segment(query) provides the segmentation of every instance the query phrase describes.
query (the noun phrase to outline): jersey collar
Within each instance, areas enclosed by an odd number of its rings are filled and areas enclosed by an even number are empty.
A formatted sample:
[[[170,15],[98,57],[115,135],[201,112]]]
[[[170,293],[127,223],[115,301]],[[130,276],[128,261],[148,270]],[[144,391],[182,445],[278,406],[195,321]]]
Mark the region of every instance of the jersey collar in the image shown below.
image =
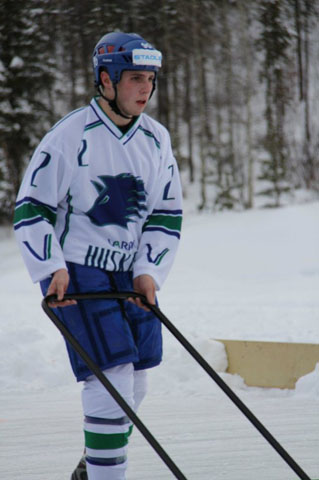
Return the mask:
[[[135,122],[132,125],[127,132],[123,134],[119,127],[114,123],[104,111],[101,107],[98,102],[98,97],[94,97],[91,101],[90,106],[98,120],[102,122],[103,124],[121,143],[126,144],[134,135],[138,129],[141,121],[142,114],[136,118]]]

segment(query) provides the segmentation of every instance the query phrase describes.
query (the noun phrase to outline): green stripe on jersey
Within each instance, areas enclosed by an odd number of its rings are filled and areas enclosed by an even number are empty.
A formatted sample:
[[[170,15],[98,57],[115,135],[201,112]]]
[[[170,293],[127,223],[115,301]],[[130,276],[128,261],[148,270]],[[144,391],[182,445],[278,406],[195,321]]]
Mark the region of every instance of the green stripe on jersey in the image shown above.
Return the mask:
[[[44,258],[49,259],[51,258],[51,254],[52,238],[52,234],[49,234],[47,238],[48,238],[46,249],[46,257]]]
[[[14,215],[14,226],[22,221],[31,220],[40,217],[47,221],[54,226],[56,221],[56,214],[48,207],[44,205],[36,205],[31,202],[27,202],[17,207],[16,207]]]
[[[67,213],[65,219],[65,225],[64,229],[60,238],[60,244],[63,250],[64,243],[67,236],[69,232],[69,227],[71,214],[73,213],[73,207],[71,204],[73,196],[70,194],[70,190],[68,190],[67,195],[66,201],[68,205]]]
[[[100,121],[97,121],[86,126],[84,130],[86,130],[84,131],[90,130],[99,126],[103,125],[103,123],[100,119]]]
[[[85,438],[85,447],[93,449],[102,450],[115,449],[122,448],[128,444],[128,439],[132,432],[133,426],[130,426],[128,431],[124,433],[108,434],[95,433],[84,430]]]
[[[150,138],[152,138],[154,141],[157,148],[160,149],[160,143],[155,137],[153,133],[145,129],[140,125],[138,128],[142,131],[143,131],[144,134]]]
[[[182,220],[182,216],[174,216],[159,214],[152,214],[148,219],[146,223],[144,224],[143,231],[148,227],[155,226],[160,226],[166,228],[170,230],[174,230],[180,232],[181,230]]]

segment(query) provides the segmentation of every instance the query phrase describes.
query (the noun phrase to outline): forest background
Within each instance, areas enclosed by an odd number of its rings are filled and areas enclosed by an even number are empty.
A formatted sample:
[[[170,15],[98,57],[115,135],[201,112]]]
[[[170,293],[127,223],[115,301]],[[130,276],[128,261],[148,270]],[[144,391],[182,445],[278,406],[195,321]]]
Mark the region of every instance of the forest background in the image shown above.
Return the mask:
[[[113,30],[139,33],[163,53],[163,67],[158,77],[157,89],[148,109],[149,113],[165,125],[171,133],[173,149],[181,170],[184,195],[191,196],[196,209],[209,211],[263,207],[274,207],[319,197],[319,89],[319,22],[319,0],[156,0],[80,0],[0,0],[0,223],[11,222],[16,195],[25,169],[34,149],[44,134],[61,116],[87,103],[95,95],[91,60],[93,48],[101,36]]]

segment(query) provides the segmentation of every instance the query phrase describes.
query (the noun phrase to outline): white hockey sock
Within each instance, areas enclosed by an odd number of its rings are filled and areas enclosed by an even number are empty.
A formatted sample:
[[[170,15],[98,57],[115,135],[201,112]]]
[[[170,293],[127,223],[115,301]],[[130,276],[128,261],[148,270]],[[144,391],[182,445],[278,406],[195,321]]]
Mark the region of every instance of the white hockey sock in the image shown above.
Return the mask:
[[[122,410],[108,393],[100,382],[96,377],[92,376],[85,381],[82,396],[83,409],[85,417],[84,425],[86,454],[87,471],[89,480],[125,480],[125,473],[127,466],[127,448],[128,440],[132,430],[131,422]],[[118,391],[130,406],[134,409],[134,370],[132,364],[125,364],[104,371],[104,373]]]
[[[134,409],[136,413],[145,396],[147,392],[147,370],[136,370],[138,371],[134,371],[134,408]]]

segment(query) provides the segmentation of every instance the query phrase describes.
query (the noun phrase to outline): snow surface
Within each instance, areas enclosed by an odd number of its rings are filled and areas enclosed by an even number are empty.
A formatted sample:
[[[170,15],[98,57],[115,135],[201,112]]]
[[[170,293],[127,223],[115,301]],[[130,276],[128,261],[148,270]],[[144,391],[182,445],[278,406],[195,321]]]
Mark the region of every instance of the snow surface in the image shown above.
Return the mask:
[[[277,209],[209,214],[186,213],[180,250],[167,282],[159,295],[161,309],[283,445],[312,478],[319,478],[318,454],[319,450],[319,367],[298,381],[295,390],[264,389],[246,386],[242,377],[226,374],[227,358],[222,344],[213,340],[218,338],[319,343],[319,201]],[[80,385],[75,383],[69,367],[63,340],[42,310],[39,286],[31,284],[10,228],[0,228],[1,267],[0,364],[0,480],[68,480],[82,449]],[[161,366],[149,372],[150,392],[140,410],[141,417],[189,480],[235,479],[242,480],[289,480],[297,477],[218,387],[182,348],[168,331],[164,331],[165,358]],[[131,442],[128,480],[149,480],[151,474],[154,480],[174,478],[139,433],[135,431]]]

